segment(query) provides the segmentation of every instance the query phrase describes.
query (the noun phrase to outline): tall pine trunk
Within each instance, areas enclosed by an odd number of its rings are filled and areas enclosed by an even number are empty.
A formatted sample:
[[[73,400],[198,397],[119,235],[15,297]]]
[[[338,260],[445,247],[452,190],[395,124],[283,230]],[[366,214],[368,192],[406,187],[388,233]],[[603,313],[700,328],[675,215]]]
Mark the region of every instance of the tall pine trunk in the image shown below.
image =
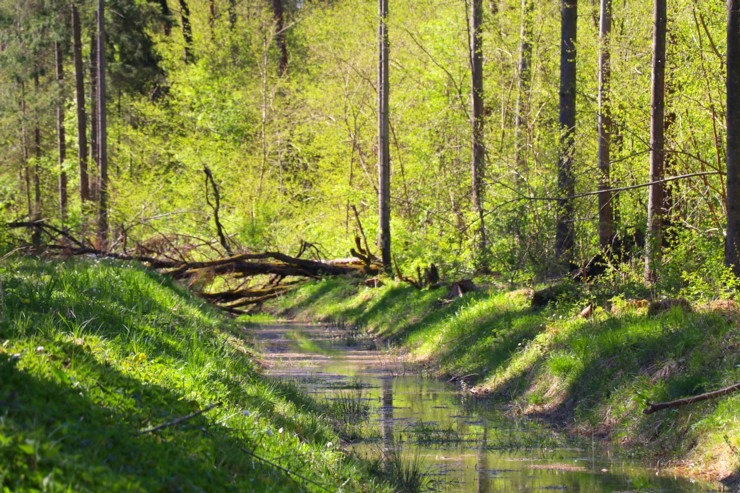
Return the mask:
[[[485,149],[483,140],[484,132],[483,83],[482,23],[483,11],[483,0],[473,0],[471,17],[472,23],[470,31],[470,60],[472,81],[471,92],[472,112],[471,116],[472,132],[472,164],[471,168],[472,184],[472,200],[478,223],[476,253],[476,271],[485,272],[488,253],[488,247],[484,219],[483,199],[484,189],[485,157]]]
[[[26,203],[27,215],[29,220],[33,220],[32,180],[32,176],[30,164],[30,156],[28,144],[28,113],[27,108],[25,83],[20,81],[21,98],[19,103],[21,114],[21,125],[20,132],[23,161],[23,180]]]
[[[75,73],[75,83],[77,126],[78,151],[80,184],[80,198],[83,203],[90,200],[90,193],[88,167],[87,122],[85,104],[84,70],[83,66],[82,45],[81,26],[79,12],[74,1],[71,7],[72,13],[73,54]]]
[[[392,275],[391,252],[390,207],[390,176],[389,135],[389,82],[388,78],[389,62],[389,40],[387,30],[388,0],[379,0],[379,59],[378,82],[378,178],[379,184],[378,188],[379,202],[379,244],[382,260],[386,273]]]
[[[558,202],[556,238],[556,255],[565,265],[573,261],[574,233],[574,204],[575,180],[573,170],[576,121],[576,78],[577,0],[562,0],[561,7],[561,42],[560,75],[560,151],[558,166],[558,191],[560,198]]]
[[[277,45],[280,52],[279,69],[279,73],[281,77],[287,73],[288,65],[288,51],[286,39],[284,32],[285,27],[284,22],[284,12],[282,0],[272,0],[273,12],[276,32],[275,39]]]
[[[103,249],[107,248],[109,230],[108,219],[108,174],[107,151],[107,125],[106,104],[105,55],[104,0],[98,0],[98,27],[97,58],[98,80],[98,122],[99,132],[98,143],[99,149],[98,154],[99,160],[98,165],[99,169],[98,212],[98,224],[97,235],[99,247]]]
[[[56,106],[57,120],[58,160],[60,169],[59,180],[59,196],[60,216],[62,224],[66,223],[68,203],[68,183],[67,174],[64,167],[66,158],[66,141],[64,120],[65,116],[64,80],[64,64],[61,45],[57,40],[55,48],[56,76],[59,90]]]
[[[725,263],[732,268],[736,276],[740,277],[740,0],[727,0],[728,19],[727,24],[727,157],[727,229],[725,251]]]
[[[610,172],[612,129],[610,98],[611,67],[610,58],[610,40],[612,20],[612,0],[601,0],[600,13],[600,35],[598,103],[599,108],[598,117],[598,152],[599,186],[598,204],[599,210],[599,237],[600,247],[603,252],[610,252],[614,236],[614,228],[611,187]]]
[[[179,0],[181,24],[182,33],[184,42],[184,62],[190,64],[193,60],[193,55],[192,50],[193,40],[192,27],[190,19],[190,11],[186,0]]]
[[[96,26],[91,30],[90,37],[91,44],[90,49],[90,144],[90,148],[93,165],[99,167],[99,124],[98,101],[98,68],[97,45],[98,41],[97,36],[97,28]],[[98,198],[99,180],[99,173],[96,179],[91,180],[90,187],[90,196],[92,201],[97,202]]]
[[[42,207],[41,186],[40,181],[41,171],[40,167],[42,159],[41,139],[42,140],[41,130],[38,113],[34,113],[34,150],[35,162],[33,168],[33,181],[34,195],[32,221],[40,221],[42,217]],[[41,249],[41,229],[38,227],[33,227],[32,244],[34,251],[39,252]],[[39,98],[40,86],[39,76],[37,72],[34,78],[34,84],[35,96]]]
[[[652,72],[651,121],[650,180],[647,228],[645,262],[645,284],[652,284],[656,282],[657,278],[656,266],[660,261],[662,250],[663,208],[665,184],[659,182],[664,178],[665,149],[664,132],[665,93],[665,67],[667,16],[666,0],[655,0],[654,9],[653,55]]]
[[[522,14],[520,33],[518,65],[517,96],[515,122],[515,136],[516,154],[515,158],[517,167],[518,176],[526,176],[529,146],[528,135],[529,102],[531,81],[532,35],[532,13],[534,6],[533,0],[522,0]]]

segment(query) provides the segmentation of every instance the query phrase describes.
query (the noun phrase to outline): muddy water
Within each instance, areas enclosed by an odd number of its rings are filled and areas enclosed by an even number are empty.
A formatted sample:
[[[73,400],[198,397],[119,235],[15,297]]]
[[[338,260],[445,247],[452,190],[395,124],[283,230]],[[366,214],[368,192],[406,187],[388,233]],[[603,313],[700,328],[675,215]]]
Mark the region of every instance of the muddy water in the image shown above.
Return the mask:
[[[658,474],[653,470],[636,466],[602,443],[575,439],[559,434],[536,422],[509,418],[487,406],[466,397],[460,386],[410,374],[404,370],[403,359],[386,348],[377,348],[375,344],[346,329],[315,325],[284,324],[252,326],[247,329],[269,364],[268,375],[297,383],[304,390],[320,399],[326,399],[345,423],[343,433],[354,452],[370,458],[380,456],[384,451],[397,450],[407,463],[419,461],[421,469],[430,474],[435,491],[489,493],[550,491],[600,492],[656,491],[665,492],[697,492],[716,491],[708,486]]]

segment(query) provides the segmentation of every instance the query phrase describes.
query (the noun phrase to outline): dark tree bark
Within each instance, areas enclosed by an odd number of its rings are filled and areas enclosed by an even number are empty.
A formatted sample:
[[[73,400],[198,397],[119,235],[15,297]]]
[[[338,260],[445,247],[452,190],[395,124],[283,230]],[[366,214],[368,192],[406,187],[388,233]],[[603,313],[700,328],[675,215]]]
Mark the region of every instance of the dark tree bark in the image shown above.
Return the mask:
[[[379,184],[378,188],[379,202],[379,246],[385,271],[392,276],[391,253],[390,216],[390,167],[389,144],[389,84],[388,80],[389,60],[389,40],[387,30],[388,0],[379,0],[379,60],[378,83],[378,164]]]
[[[190,20],[190,11],[186,0],[179,0],[181,24],[181,26],[184,42],[184,59],[185,63],[192,63],[193,59],[192,49],[193,41],[192,26]]]
[[[725,251],[725,259],[726,265],[732,267],[736,276],[740,276],[740,0],[727,0],[728,19],[727,24],[727,150],[727,229]]]
[[[106,85],[105,72],[106,65],[105,52],[104,0],[98,0],[98,40],[97,44],[98,94],[98,116],[99,136],[98,140],[99,152],[99,159],[98,222],[97,235],[99,247],[104,250],[107,246],[108,236],[108,178],[107,145]]]
[[[25,197],[26,201],[27,215],[30,220],[33,220],[33,205],[31,187],[31,172],[29,160],[29,154],[27,132],[28,121],[27,120],[27,110],[25,84],[22,80],[20,83],[21,95],[21,99],[19,104],[21,113],[21,125],[20,134],[23,159],[23,178]]]
[[[575,180],[573,170],[575,134],[576,126],[576,68],[577,0],[561,0],[561,47],[560,70],[560,155],[558,165],[558,190],[561,198],[558,202],[556,238],[556,255],[562,262],[567,263],[571,261],[573,256],[574,236],[574,202],[572,197],[575,191]]]
[[[40,165],[42,158],[41,137],[41,130],[37,114],[34,118],[34,154],[36,159],[34,164],[33,171],[34,200],[33,211],[31,221],[40,221],[42,214],[42,205],[40,179]],[[32,237],[32,244],[34,251],[39,252],[41,249],[41,228],[34,227]],[[34,77],[34,87],[36,97],[39,97],[39,76],[37,72]]]
[[[171,16],[171,11],[168,5],[167,0],[159,0],[160,5],[162,14],[164,19],[162,23],[162,26],[164,34],[169,37],[171,34],[172,23]]]
[[[74,1],[71,6],[72,16],[73,53],[75,72],[75,83],[77,122],[78,145],[79,173],[80,177],[80,198],[83,203],[90,200],[89,178],[88,171],[87,124],[85,104],[85,97],[84,76],[81,34],[81,26],[79,12]]]
[[[97,35],[97,28],[96,26],[91,30],[90,37],[90,121],[90,151],[93,162],[93,166],[99,166],[99,123],[98,100],[98,78]],[[98,198],[99,180],[99,175],[96,180],[94,179],[90,181],[90,199],[97,202]]]
[[[280,52],[279,73],[281,77],[287,73],[288,65],[288,51],[287,44],[284,32],[284,12],[282,0],[272,0],[273,12],[276,32],[275,35],[275,41]]]
[[[67,217],[68,197],[68,184],[67,175],[64,166],[66,158],[65,124],[64,123],[65,113],[64,109],[65,105],[65,98],[63,97],[64,73],[64,63],[61,44],[57,41],[55,47],[56,76],[59,89],[56,112],[57,116],[58,161],[60,166],[59,185],[60,214],[61,222],[64,223]]]
[[[654,9],[653,55],[652,72],[651,117],[651,141],[650,182],[654,184],[649,187],[649,195],[645,263],[645,284],[652,284],[657,280],[656,265],[660,260],[661,254],[664,191],[665,185],[661,183],[655,183],[664,178],[665,148],[664,149],[665,76],[666,37],[667,15],[666,0],[655,0]]]
[[[42,157],[41,138],[42,140],[41,129],[38,119],[38,114],[34,118],[34,153],[36,160],[34,166],[33,180],[34,188],[34,197],[33,220],[39,220],[41,217],[41,205],[42,201],[41,197],[40,174],[40,164]],[[40,83],[38,73],[34,77],[34,86],[36,97],[40,97],[39,90]]]
[[[472,184],[472,200],[478,221],[477,236],[476,269],[481,272],[486,271],[486,261],[488,249],[484,219],[483,201],[484,187],[483,179],[485,171],[485,148],[483,140],[484,128],[483,85],[482,21],[483,11],[483,0],[472,0],[472,8],[470,38],[470,58],[472,82],[471,94],[472,108],[471,122],[472,126],[472,164],[471,168]]]
[[[208,19],[209,27],[212,37],[214,33],[214,28],[216,20],[217,15],[217,11],[215,3],[215,0],[209,0],[208,4],[209,10],[209,14]]]
[[[610,52],[610,40],[612,20],[612,0],[601,0],[600,11],[600,36],[598,105],[599,103],[598,126],[598,138],[599,197],[598,201],[599,213],[599,236],[601,251],[610,252],[614,236],[614,223],[613,216],[610,174],[610,164],[612,129],[610,98],[610,83],[611,75]]]

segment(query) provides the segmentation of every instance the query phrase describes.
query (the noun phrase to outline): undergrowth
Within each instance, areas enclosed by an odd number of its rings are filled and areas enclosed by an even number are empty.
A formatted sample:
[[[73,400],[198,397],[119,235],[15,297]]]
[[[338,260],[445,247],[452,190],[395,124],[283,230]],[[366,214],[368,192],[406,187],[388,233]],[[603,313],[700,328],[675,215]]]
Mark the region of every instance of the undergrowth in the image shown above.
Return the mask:
[[[337,436],[314,403],[287,384],[263,381],[256,370],[250,350],[242,341],[238,326],[162,277],[135,266],[106,261],[80,260],[63,262],[12,258],[0,266],[0,491],[10,491],[384,491],[361,464],[337,449]],[[211,407],[208,411],[178,423],[177,419]]]

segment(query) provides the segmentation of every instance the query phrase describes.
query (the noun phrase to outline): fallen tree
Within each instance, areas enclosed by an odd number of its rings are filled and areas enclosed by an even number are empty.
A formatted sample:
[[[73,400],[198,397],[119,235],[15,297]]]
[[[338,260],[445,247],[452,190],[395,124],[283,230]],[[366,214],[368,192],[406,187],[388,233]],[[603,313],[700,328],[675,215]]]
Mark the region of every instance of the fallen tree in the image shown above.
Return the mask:
[[[158,242],[163,249],[155,249],[150,245],[136,244],[131,248],[125,248],[121,251],[102,250],[60,228],[40,220],[36,221],[17,221],[6,224],[7,229],[22,228],[44,236],[48,241],[40,246],[36,245],[32,248],[38,253],[44,253],[61,257],[90,256],[137,262],[177,280],[185,281],[196,294],[231,313],[237,314],[250,312],[249,308],[286,293],[298,284],[300,279],[315,279],[331,276],[346,276],[359,277],[376,275],[382,271],[382,266],[370,255],[332,260],[319,259],[317,248],[303,241],[296,257],[279,252],[251,252],[239,249],[227,243],[220,227],[219,239],[222,249],[214,248],[212,244],[204,240],[199,241],[203,245],[209,245],[209,249],[195,248],[190,245],[176,245],[176,239],[163,236]],[[315,259],[300,258],[306,252],[313,252]],[[218,291],[213,291],[213,286],[218,286]]]

